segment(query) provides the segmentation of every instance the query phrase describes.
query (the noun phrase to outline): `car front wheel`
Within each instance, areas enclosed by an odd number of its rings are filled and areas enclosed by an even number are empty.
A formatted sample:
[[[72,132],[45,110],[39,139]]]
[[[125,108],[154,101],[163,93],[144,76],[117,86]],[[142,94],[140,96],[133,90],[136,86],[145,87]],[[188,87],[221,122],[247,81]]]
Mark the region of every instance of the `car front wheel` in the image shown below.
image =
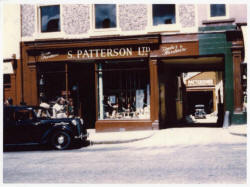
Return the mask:
[[[71,137],[68,132],[62,131],[57,131],[57,132],[53,134],[51,139],[51,143],[53,147],[54,148],[58,150],[63,150],[69,148],[69,147],[71,143]]]

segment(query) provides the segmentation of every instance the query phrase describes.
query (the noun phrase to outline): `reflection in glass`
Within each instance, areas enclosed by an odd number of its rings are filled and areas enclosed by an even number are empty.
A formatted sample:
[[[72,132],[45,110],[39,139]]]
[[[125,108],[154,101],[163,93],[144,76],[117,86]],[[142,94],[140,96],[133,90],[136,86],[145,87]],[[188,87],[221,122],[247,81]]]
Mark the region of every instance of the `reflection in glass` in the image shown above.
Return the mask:
[[[95,28],[99,29],[100,28],[115,28],[116,26],[116,5],[114,4],[96,4],[95,7]]]
[[[60,31],[60,9],[59,5],[54,5],[56,6],[45,6],[41,7],[41,31],[44,32],[53,32]]]
[[[176,18],[175,5],[173,4],[154,4],[153,7],[153,25],[166,24],[175,24],[176,22]]]
[[[210,10],[211,14],[210,16],[212,17],[223,16],[224,16],[226,15],[225,4],[212,4],[210,5],[211,11]]]
[[[99,107],[98,114],[98,120],[118,120],[141,119],[150,119],[150,98],[149,75],[149,70],[146,64],[141,62],[139,63],[128,62],[114,63],[109,62],[107,63],[99,64],[98,77],[98,103]]]

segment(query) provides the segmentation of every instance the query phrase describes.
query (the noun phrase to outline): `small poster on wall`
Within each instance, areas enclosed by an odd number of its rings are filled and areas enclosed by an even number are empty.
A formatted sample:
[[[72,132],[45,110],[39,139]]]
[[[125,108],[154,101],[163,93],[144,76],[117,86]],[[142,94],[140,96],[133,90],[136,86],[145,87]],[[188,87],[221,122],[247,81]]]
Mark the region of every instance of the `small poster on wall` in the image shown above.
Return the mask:
[[[110,96],[109,95],[109,99],[111,103],[111,104],[115,104],[116,102],[116,96],[114,95]]]

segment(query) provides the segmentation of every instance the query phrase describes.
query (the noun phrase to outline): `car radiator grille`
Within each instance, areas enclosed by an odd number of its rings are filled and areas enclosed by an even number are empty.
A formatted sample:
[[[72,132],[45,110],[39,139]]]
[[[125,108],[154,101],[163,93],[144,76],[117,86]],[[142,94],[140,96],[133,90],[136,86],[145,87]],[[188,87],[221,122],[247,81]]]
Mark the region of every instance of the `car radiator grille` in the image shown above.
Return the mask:
[[[79,123],[77,126],[77,132],[79,135],[82,134],[83,128],[81,124]]]

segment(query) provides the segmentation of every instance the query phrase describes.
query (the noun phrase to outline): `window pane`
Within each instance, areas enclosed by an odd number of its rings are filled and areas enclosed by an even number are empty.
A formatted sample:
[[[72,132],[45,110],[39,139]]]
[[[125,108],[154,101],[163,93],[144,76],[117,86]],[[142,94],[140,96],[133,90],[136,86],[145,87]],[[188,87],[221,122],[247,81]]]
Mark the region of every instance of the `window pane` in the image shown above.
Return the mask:
[[[213,17],[220,16],[224,16],[226,15],[225,4],[212,4],[210,5],[211,11],[211,15],[209,16]]]
[[[153,7],[153,25],[166,24],[172,24],[176,23],[175,6],[174,4],[154,4]]]
[[[4,85],[10,85],[11,83],[11,76],[8,74],[4,74]]]
[[[148,64],[141,62],[137,64],[136,62],[124,63],[110,63],[108,64],[99,64],[99,68],[98,77],[98,106],[99,104],[98,118],[101,120],[125,120],[146,119],[150,119],[150,96],[149,73]]]
[[[51,32],[60,31],[60,9],[59,5],[55,6],[47,6],[41,7],[41,31],[44,32]]]
[[[95,6],[95,28],[112,28],[116,27],[116,5],[112,4],[98,4],[96,5]]]

